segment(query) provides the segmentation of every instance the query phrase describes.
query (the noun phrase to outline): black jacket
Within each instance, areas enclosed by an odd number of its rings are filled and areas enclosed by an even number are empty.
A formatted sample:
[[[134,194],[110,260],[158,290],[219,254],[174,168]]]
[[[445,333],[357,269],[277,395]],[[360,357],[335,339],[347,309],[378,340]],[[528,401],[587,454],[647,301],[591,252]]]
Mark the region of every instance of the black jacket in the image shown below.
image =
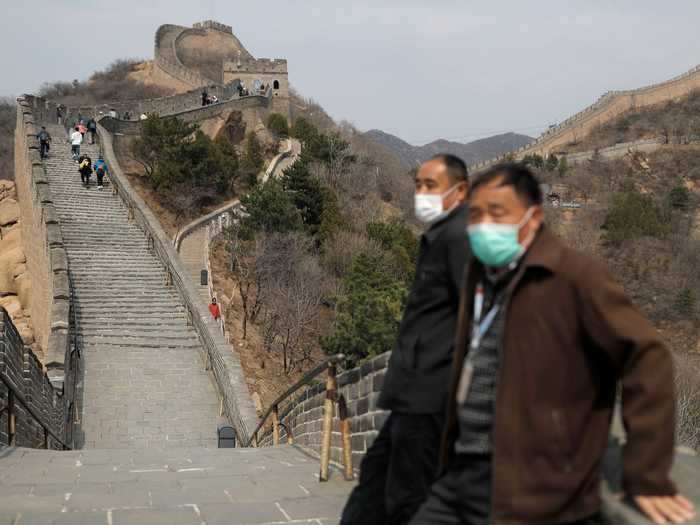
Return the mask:
[[[396,346],[391,356],[379,402],[379,407],[403,413],[432,414],[444,412],[453,352],[453,345],[459,305],[459,298],[465,266],[470,254],[466,231],[467,221],[467,205],[462,205],[444,219],[433,225],[421,237],[415,280],[411,288],[401,325]]]

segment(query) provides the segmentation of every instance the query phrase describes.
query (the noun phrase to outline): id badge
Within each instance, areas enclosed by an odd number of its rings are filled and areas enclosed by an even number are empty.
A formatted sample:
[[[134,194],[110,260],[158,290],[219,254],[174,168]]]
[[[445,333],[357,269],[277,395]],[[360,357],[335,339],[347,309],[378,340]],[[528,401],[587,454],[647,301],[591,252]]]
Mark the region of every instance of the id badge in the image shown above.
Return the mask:
[[[469,361],[466,361],[462,368],[458,385],[456,396],[457,403],[461,405],[465,403],[469,390],[472,379],[474,368],[473,364]]]

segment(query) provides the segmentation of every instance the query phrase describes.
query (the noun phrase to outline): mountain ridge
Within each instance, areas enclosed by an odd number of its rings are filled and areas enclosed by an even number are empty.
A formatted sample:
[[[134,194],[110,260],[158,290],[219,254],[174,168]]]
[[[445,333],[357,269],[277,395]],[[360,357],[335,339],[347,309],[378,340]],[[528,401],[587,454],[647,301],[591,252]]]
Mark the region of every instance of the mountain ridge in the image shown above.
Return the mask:
[[[363,134],[368,138],[384,146],[397,155],[403,164],[407,167],[412,168],[417,166],[434,155],[440,153],[450,153],[462,158],[469,166],[482,161],[487,160],[517,149],[533,141],[532,137],[511,132],[500,134],[466,143],[462,143],[443,139],[437,139],[427,144],[420,146],[415,146],[392,134],[376,129],[372,129]]]

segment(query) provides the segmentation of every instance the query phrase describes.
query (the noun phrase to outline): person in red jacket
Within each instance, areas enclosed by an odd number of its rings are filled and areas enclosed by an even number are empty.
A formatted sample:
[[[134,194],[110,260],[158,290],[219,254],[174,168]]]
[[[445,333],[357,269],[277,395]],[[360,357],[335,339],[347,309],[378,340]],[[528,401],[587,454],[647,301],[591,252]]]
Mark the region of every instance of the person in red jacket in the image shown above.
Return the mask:
[[[209,306],[209,310],[212,316],[215,320],[219,320],[220,318],[220,310],[215,297],[211,299],[213,300]]]

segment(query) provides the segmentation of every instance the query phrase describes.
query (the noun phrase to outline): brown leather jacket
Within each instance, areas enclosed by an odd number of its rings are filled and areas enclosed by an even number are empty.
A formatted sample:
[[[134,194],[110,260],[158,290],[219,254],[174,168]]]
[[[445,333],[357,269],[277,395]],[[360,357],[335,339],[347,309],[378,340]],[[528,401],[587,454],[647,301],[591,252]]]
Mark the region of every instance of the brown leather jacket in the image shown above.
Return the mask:
[[[675,400],[671,355],[652,326],[631,303],[621,287],[601,264],[563,245],[543,227],[508,286],[510,294],[506,309],[493,429],[492,522],[499,525],[567,523],[599,511],[600,464],[607,443],[618,380],[623,386],[623,419],[628,433],[623,465],[625,489],[629,495],[669,495],[677,492],[669,477],[674,448],[675,420]],[[461,300],[445,433],[443,437],[441,465],[443,471],[452,454],[457,433],[455,390],[468,345],[474,290],[485,268],[474,259],[470,265]]]

